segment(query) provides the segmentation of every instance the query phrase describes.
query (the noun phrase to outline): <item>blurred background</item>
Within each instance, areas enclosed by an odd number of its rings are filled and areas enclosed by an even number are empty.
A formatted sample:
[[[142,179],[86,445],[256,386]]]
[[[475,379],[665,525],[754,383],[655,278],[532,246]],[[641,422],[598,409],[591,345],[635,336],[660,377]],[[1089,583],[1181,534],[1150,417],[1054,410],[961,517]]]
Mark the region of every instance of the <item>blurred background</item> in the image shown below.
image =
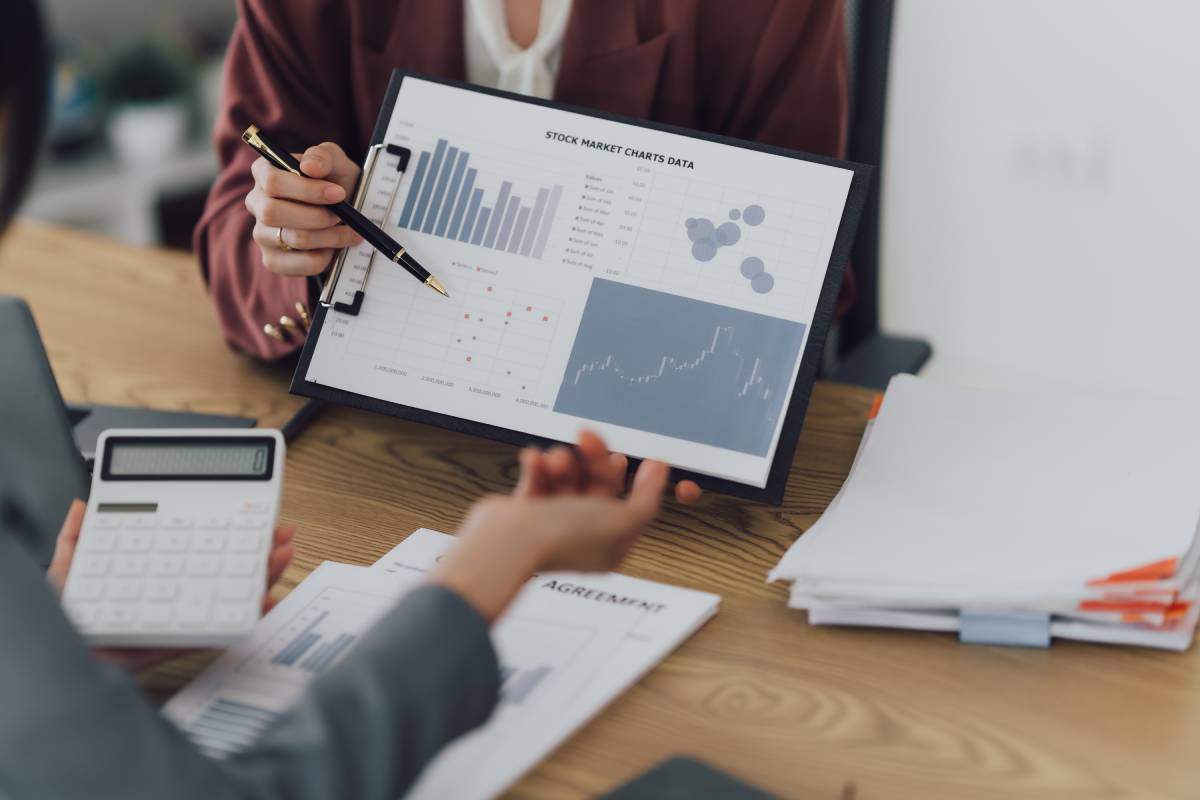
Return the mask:
[[[1200,225],[1196,221],[1200,166],[1190,151],[1200,119],[1195,80],[1200,71],[1200,4],[1185,0],[846,0],[852,93],[851,157],[880,166],[871,208],[854,251],[862,297],[830,345],[826,375],[875,386],[899,369],[913,369],[938,380],[994,387],[1061,385],[1160,396],[1173,403],[1200,394]],[[25,214],[94,230],[131,243],[186,247],[217,167],[208,140],[217,101],[220,61],[234,18],[233,0],[48,0],[59,60],[52,145]]]
[[[218,167],[208,136],[217,110],[221,61],[236,15],[232,0],[43,0],[54,36],[57,64],[49,149],[24,210],[28,216],[97,231],[135,244],[161,244],[189,249],[191,233]]]

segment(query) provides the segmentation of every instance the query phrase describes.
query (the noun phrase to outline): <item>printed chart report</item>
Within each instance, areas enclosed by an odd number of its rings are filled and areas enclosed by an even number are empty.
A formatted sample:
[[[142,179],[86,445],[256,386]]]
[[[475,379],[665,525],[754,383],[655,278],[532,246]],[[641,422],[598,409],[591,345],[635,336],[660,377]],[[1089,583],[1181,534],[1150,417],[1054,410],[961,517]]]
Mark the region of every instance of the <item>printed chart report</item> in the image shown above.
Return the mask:
[[[599,431],[616,450],[760,488],[765,487],[854,175],[847,169],[614,121],[406,76],[399,88],[384,142],[410,151],[404,173],[394,152],[380,158],[362,208],[440,278],[452,297],[442,298],[366,247],[348,253],[332,298],[347,303],[362,286],[365,299],[357,316],[329,309],[304,375],[306,382],[391,403],[557,440],[571,441],[585,425]]]

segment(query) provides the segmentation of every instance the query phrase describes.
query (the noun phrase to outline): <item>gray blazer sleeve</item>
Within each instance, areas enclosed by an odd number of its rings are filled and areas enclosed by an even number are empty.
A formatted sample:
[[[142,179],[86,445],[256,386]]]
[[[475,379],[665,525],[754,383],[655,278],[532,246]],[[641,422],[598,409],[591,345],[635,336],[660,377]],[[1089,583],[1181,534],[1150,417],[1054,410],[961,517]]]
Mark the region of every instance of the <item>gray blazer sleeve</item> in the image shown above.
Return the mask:
[[[375,798],[395,800],[444,744],[488,719],[498,695],[497,663],[484,620],[463,600],[445,589],[424,586],[407,597],[336,666],[320,677],[289,714],[283,716],[254,748],[222,763],[206,758],[152,706],[122,669],[96,662],[63,615],[43,575],[10,530],[0,529],[0,798],[118,797],[125,798]]]

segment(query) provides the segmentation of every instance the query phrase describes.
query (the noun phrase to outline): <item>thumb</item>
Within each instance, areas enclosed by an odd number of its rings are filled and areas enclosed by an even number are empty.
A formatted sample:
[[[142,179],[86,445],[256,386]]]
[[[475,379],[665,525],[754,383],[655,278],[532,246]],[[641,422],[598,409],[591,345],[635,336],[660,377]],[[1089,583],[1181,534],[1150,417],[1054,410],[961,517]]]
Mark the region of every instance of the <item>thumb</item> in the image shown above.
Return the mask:
[[[658,461],[646,460],[640,465],[634,478],[627,502],[635,514],[642,520],[642,524],[648,524],[658,512],[669,475],[669,469],[666,464]]]
[[[82,500],[76,499],[72,503],[58,535],[52,559],[47,571],[47,575],[53,587],[61,594],[71,565],[78,540],[86,507]]]
[[[358,177],[359,168],[345,153],[339,145],[331,142],[326,142],[309,148],[302,155],[300,160],[301,170],[308,177],[328,180],[339,184],[349,192]]]

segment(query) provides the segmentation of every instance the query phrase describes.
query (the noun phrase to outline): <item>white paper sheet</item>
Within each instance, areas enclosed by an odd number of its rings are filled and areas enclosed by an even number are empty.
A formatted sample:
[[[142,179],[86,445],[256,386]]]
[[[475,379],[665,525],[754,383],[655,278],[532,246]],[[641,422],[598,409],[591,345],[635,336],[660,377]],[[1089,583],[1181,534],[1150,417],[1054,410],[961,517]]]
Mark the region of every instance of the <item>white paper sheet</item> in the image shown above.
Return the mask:
[[[819,521],[821,535],[800,537],[773,576],[797,580],[812,592],[824,583],[851,588],[858,598],[892,601],[908,596],[930,605],[954,606],[1007,597],[1042,598],[1083,589],[1088,581],[1167,558],[1185,558],[1193,544],[1200,506],[1200,420],[1183,409],[1092,397],[1018,396],[935,385],[903,374],[892,380],[872,433],[837,501]]]
[[[231,649],[168,703],[163,712],[206,751],[218,757],[243,748],[292,704],[309,681],[352,648],[354,639],[365,631],[404,594],[422,581],[419,573],[396,575],[326,561],[271,611],[246,641]],[[503,686],[497,711],[483,727],[451,743],[425,770],[408,798],[483,797],[495,794],[525,770],[495,757],[536,721],[553,717],[589,683],[595,673],[642,617],[636,609],[614,604],[593,604],[571,595],[524,594],[494,626],[492,637],[502,665]],[[333,657],[314,660],[325,646],[342,647]]]
[[[422,796],[474,797],[499,793],[542,759],[668,655],[716,613],[720,596],[612,574],[549,573],[532,578],[520,598],[571,596],[594,605],[618,605],[636,610],[638,623],[602,662],[591,678],[568,702],[546,714],[527,718],[525,726],[475,767],[475,775],[454,775],[444,771],[437,780],[421,781]],[[453,536],[422,528],[409,536],[371,566],[372,572],[405,582],[432,568],[457,540]]]

